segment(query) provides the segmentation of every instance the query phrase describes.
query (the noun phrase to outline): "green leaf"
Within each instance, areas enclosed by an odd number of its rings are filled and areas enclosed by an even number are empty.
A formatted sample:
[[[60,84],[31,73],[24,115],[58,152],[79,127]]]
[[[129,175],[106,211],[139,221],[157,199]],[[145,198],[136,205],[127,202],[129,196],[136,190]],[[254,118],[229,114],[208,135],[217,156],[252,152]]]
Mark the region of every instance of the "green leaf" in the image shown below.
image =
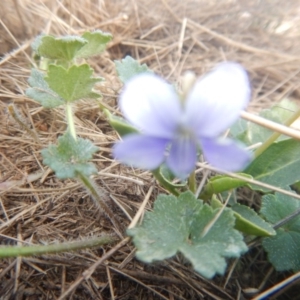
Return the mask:
[[[264,118],[275,122],[280,124],[284,124],[293,114],[297,109],[297,105],[290,101],[285,99],[281,102],[270,109],[262,110],[259,115]],[[268,137],[270,137],[273,133],[273,131],[264,127],[263,127],[251,122],[249,122],[247,135],[250,143],[253,144],[266,141]],[[287,136],[281,135],[277,141],[283,140],[288,138]]]
[[[134,243],[138,249],[137,253],[137,257],[142,260],[147,262],[151,262],[154,260],[161,260],[175,255],[183,242],[187,242],[189,235],[189,219],[193,217],[195,213],[197,213],[202,206],[202,201],[196,200],[194,196],[188,192],[182,194],[178,197],[160,194],[154,204],[154,212],[147,212],[144,218],[142,226],[127,230],[129,235],[134,237]]]
[[[236,203],[229,208],[225,209],[232,209],[233,213],[236,220],[235,225],[235,229],[236,229],[246,234],[258,236],[271,236],[276,234],[275,230],[273,229],[271,225],[264,220],[253,210],[247,206]],[[213,208],[219,208],[224,205],[214,196],[212,198],[211,204]]]
[[[236,219],[235,228],[238,230],[250,235],[261,236],[271,236],[276,234],[275,230],[273,229],[271,225],[264,220],[253,210],[247,206],[243,205],[237,203],[230,208],[234,211],[234,215]]]
[[[200,199],[207,200],[211,198],[213,194],[221,193],[225,191],[248,185],[248,183],[241,179],[233,178],[229,176],[225,175],[218,175],[209,179],[208,182],[200,195]],[[252,179],[252,176],[247,174],[241,173],[238,174],[249,179]]]
[[[123,83],[125,83],[130,79],[136,75],[140,74],[141,73],[153,73],[147,66],[146,64],[141,64],[130,56],[126,56],[122,61],[115,61],[115,64],[118,75],[120,79]]]
[[[94,56],[99,54],[105,50],[106,46],[107,43],[112,40],[112,36],[110,33],[106,33],[99,30],[97,30],[93,32],[85,32],[81,37],[85,40],[89,42],[81,48],[76,54],[76,57],[86,58]]]
[[[124,136],[133,133],[137,133],[138,131],[137,129],[130,125],[127,121],[122,118],[113,115],[106,109],[103,111],[108,119],[109,124],[117,131],[120,136]]]
[[[263,142],[273,134],[273,131],[252,122],[248,122],[242,119],[240,119],[231,127],[230,132],[231,136],[238,139],[242,141],[248,145],[257,144],[255,143]],[[288,99],[285,99],[269,109],[262,110],[258,115],[262,117],[280,124],[284,124],[294,113],[298,109],[296,104]],[[283,140],[288,138],[287,136],[281,135],[277,141]]]
[[[55,37],[48,35],[42,36],[42,38],[38,37],[33,43],[34,48],[40,56],[51,59],[60,60],[65,60],[69,61],[73,60],[79,50],[85,45],[89,42],[81,37],[75,36],[67,36],[55,38]]]
[[[192,263],[196,271],[208,278],[212,278],[216,273],[223,274],[226,266],[225,257],[239,257],[241,253],[245,252],[247,248],[240,233],[233,228],[235,220],[232,212],[227,210],[222,213],[209,230],[206,235],[202,236],[203,231],[211,222],[218,212],[218,209],[215,210],[195,198],[191,192],[185,192],[178,197],[172,196],[160,195],[155,202],[153,212],[146,213],[142,226],[128,230],[128,235],[133,236],[133,240],[137,249],[136,257],[145,262],[150,262],[163,259],[168,258],[180,252]]]
[[[269,260],[278,271],[292,270],[296,271],[300,271],[300,216],[298,216],[276,230],[277,234],[275,237],[264,238],[262,244],[265,250],[267,251]],[[300,208],[300,201],[291,197],[277,193],[273,195],[269,194],[262,197],[262,204],[261,213],[270,223],[277,223]]]
[[[205,204],[196,216],[190,228],[190,241],[186,241],[182,246],[180,250],[192,263],[196,271],[208,278],[212,277],[217,273],[223,275],[226,267],[225,257],[238,257],[247,250],[247,246],[243,241],[242,235],[234,229],[234,218],[232,212],[228,210],[224,211],[207,234],[203,238],[200,233],[201,233],[217,214],[219,210],[213,210],[212,208]]]
[[[230,135],[235,138],[239,139],[246,133],[248,126],[248,121],[245,120],[241,118],[239,118],[230,128]]]
[[[76,172],[79,172],[87,176],[89,176],[97,172],[96,168],[93,163],[88,162],[92,157],[93,154],[98,151],[98,147],[94,146],[89,140],[80,138],[78,138],[76,142],[71,135],[67,131],[64,135],[58,138],[58,145],[51,145],[47,148],[42,150],[43,162],[44,164],[48,165],[51,169],[55,171],[57,177],[61,179],[72,178],[76,177]]]
[[[46,36],[43,34],[40,35],[38,35],[34,40],[31,45],[32,50],[38,54],[38,49],[39,47],[42,43],[42,38]]]
[[[31,71],[31,75],[28,81],[31,87],[26,90],[26,95],[31,98],[40,103],[43,107],[48,108],[53,108],[58,106],[64,104],[64,100],[57,95],[54,91],[50,89],[47,83],[44,78],[44,74],[36,69],[32,69]]]
[[[93,74],[93,69],[87,64],[83,64],[78,66],[74,65],[68,69],[63,68],[65,67],[54,65],[50,65],[47,77],[45,79],[49,85],[51,89],[55,91],[58,95],[64,99],[69,102],[80,99],[85,98],[96,98],[100,97],[100,94],[93,92],[92,89],[97,82],[102,81],[102,78],[95,78],[91,77]]]
[[[273,144],[265,151],[252,162],[244,172],[250,175],[255,179],[265,183],[273,185],[280,188],[284,188],[300,180],[300,142],[296,140],[291,139],[287,139]],[[271,190],[266,188],[251,185],[251,188],[255,190],[259,190],[263,192],[268,192]]]
[[[291,185],[292,190],[296,191],[299,195],[300,192],[300,181],[297,182]]]

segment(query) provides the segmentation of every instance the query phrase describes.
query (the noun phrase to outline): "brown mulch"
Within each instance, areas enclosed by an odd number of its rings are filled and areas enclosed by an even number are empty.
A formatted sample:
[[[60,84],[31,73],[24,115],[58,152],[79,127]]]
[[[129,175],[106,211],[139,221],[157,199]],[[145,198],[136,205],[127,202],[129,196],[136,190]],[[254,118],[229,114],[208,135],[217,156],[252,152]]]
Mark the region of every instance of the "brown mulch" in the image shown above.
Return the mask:
[[[0,101],[0,245],[47,244],[87,239],[105,234],[116,236],[116,230],[109,219],[97,209],[90,197],[78,182],[70,180],[59,180],[42,162],[40,150],[55,142],[66,127],[63,110],[59,108],[51,110],[42,108],[39,104],[25,96],[32,63],[30,44],[36,35],[42,32],[55,35],[80,34],[84,31],[98,29],[112,33],[114,37],[105,52],[89,61],[96,75],[106,78],[105,82],[97,86],[103,95],[101,102],[113,111],[117,111],[117,97],[122,86],[116,75],[114,61],[129,55],[148,65],[154,71],[172,82],[179,82],[185,71],[191,70],[200,76],[220,61],[231,60],[241,62],[250,73],[253,91],[249,112],[257,112],[287,98],[297,102],[300,96],[300,41],[299,37],[300,21],[300,1],[269,0],[261,1],[249,0],[227,1],[188,0],[184,1],[170,0],[110,0],[64,0],[14,0],[0,2]],[[179,255],[169,260],[148,265],[135,260],[133,244],[127,240],[118,246],[120,240],[104,247],[60,254],[0,260],[0,299],[61,299],[68,290],[68,299],[249,299],[284,279],[292,273],[280,273],[273,270],[259,244],[240,260],[230,261],[225,275],[208,280],[195,273],[189,264]],[[96,101],[81,100],[74,107],[75,120],[78,136],[91,139],[100,149],[93,159],[100,173],[93,178],[105,196],[109,205],[124,228],[129,225],[146,196],[151,196],[145,209],[149,210],[156,196],[163,191],[153,179],[151,173],[122,166],[111,158],[111,147],[118,138],[107,122]],[[38,136],[38,141],[8,114],[8,104],[13,104],[19,116]],[[296,285],[285,290],[277,299],[299,299]],[[83,279],[82,274],[96,262],[100,265]],[[252,199],[251,193],[243,198]]]

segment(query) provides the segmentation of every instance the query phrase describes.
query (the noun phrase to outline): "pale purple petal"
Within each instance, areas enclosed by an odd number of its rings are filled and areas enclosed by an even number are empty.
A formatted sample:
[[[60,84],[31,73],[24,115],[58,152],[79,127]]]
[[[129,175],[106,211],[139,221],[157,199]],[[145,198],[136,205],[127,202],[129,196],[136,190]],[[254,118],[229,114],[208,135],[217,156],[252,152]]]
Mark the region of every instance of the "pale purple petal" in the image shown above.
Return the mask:
[[[172,141],[170,151],[166,161],[167,165],[170,169],[172,173],[181,179],[186,179],[195,167],[197,155],[197,149],[195,141],[187,137],[180,137]]]
[[[165,150],[169,142],[167,139],[151,137],[143,135],[137,134],[132,134],[124,137],[123,141],[119,142],[114,145],[113,152],[113,156],[118,160],[128,165],[139,168],[145,169],[152,170],[158,167],[164,160]]]
[[[157,76],[150,74],[141,74],[131,79],[125,87],[120,97],[120,107],[125,117],[130,122],[145,134],[160,137],[171,138],[176,128],[182,112],[180,101],[173,87]]]
[[[186,124],[196,132],[197,136],[214,137],[225,131],[228,127],[236,121],[240,114],[241,110],[246,107],[250,99],[250,89],[248,77],[246,72],[242,66],[236,63],[230,62],[222,63],[216,67],[216,69],[196,82],[186,100],[185,113]]]
[[[201,145],[203,152],[205,160],[214,167],[215,167],[224,171],[232,172],[239,171],[243,170],[249,163],[252,157],[251,153],[235,142],[229,139],[219,139],[221,140],[206,138],[201,138]]]

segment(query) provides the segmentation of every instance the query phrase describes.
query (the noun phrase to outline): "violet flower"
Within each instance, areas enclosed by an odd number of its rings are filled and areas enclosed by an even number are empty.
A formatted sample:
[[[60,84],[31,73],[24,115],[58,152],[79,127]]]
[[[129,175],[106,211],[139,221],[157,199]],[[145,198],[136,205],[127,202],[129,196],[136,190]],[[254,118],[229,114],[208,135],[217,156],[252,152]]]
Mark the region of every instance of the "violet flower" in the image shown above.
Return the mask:
[[[240,113],[247,105],[250,98],[250,89],[247,73],[238,63],[226,62],[219,65],[210,73],[196,81],[184,100],[182,102],[174,88],[156,75],[148,74],[137,75],[126,84],[119,100],[121,110],[128,121],[141,131],[124,136],[123,141],[118,143],[114,146],[113,153],[116,159],[131,166],[152,170],[158,168],[164,161],[170,170],[179,178],[184,179],[194,170],[198,151],[201,147],[205,159],[213,166],[226,171],[237,171],[242,169],[250,162],[251,154],[231,139],[219,137],[223,132],[239,118]]]

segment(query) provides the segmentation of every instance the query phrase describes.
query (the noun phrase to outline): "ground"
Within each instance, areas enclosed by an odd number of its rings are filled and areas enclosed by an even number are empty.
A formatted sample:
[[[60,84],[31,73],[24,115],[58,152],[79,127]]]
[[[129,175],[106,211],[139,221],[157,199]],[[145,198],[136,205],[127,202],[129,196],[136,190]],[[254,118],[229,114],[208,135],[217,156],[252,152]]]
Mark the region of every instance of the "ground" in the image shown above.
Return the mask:
[[[56,140],[66,127],[62,109],[46,110],[25,95],[32,59],[31,43],[35,36],[43,32],[55,35],[80,34],[84,31],[98,29],[111,33],[114,37],[104,54],[89,60],[97,76],[105,77],[105,82],[97,87],[103,96],[102,103],[117,114],[117,98],[122,85],[116,75],[114,61],[130,55],[173,83],[179,83],[185,71],[191,70],[200,76],[220,61],[229,60],[236,61],[244,65],[250,75],[252,86],[252,99],[248,111],[256,112],[275,104],[286,97],[298,103],[300,92],[299,49],[300,1],[269,0],[257,1],[238,0],[234,1],[176,0],[111,0],[80,0],[76,1],[64,0],[16,0],[0,2],[0,219],[0,240],[2,245],[46,244],[86,239],[104,234],[115,236],[115,227],[105,215],[96,209],[90,197],[78,182],[70,180],[58,180],[49,168],[43,165],[40,150]],[[0,260],[0,299],[98,299],[249,299],[281,281],[292,273],[277,273],[268,262],[258,241],[242,259],[230,261],[226,274],[210,280],[203,278],[193,271],[190,265],[179,255],[167,261],[150,265],[141,263],[134,258],[134,247],[129,239],[118,239],[114,243],[98,248],[60,254]],[[100,172],[94,178],[109,205],[124,228],[136,214],[146,195],[149,199],[145,209],[149,211],[156,196],[163,191],[148,172],[125,167],[112,159],[111,147],[118,137],[108,124],[97,102],[82,100],[74,108],[75,120],[78,134],[93,141],[100,149],[93,160]],[[13,104],[21,118],[39,137],[39,143],[8,114],[8,104]],[[296,285],[290,286],[274,299],[299,299]],[[239,198],[256,208],[256,195],[241,191]],[[86,271],[97,261],[99,265],[85,278],[82,274]]]

